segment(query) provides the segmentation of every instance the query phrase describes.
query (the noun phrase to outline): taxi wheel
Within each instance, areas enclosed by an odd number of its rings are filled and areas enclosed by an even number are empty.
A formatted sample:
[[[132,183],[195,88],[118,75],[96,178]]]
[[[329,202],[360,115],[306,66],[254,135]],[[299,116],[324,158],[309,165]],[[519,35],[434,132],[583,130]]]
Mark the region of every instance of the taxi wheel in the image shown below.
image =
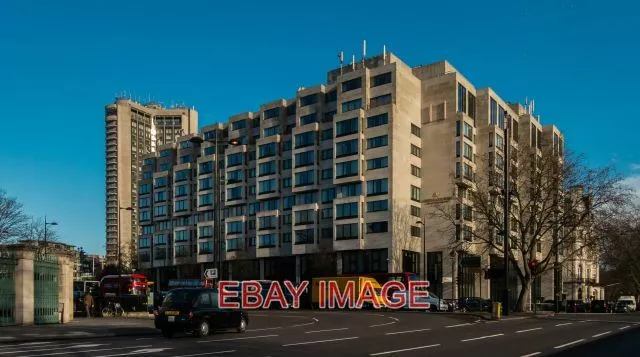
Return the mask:
[[[237,332],[240,333],[244,333],[246,330],[247,325],[245,317],[242,316],[240,319],[237,329]]]
[[[161,332],[164,337],[168,338],[172,338],[174,333],[174,331],[169,329],[162,329]]]
[[[209,335],[210,331],[210,327],[208,322],[206,321],[202,321],[198,326],[197,330],[193,332],[195,332],[196,337],[205,337]]]

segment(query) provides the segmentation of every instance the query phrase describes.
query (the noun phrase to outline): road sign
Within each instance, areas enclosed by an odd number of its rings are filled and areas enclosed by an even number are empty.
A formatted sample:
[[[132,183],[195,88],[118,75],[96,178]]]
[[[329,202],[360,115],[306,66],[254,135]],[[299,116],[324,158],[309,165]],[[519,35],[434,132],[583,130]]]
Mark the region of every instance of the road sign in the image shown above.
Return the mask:
[[[452,277],[444,276],[446,277],[442,277],[442,283],[452,283]]]
[[[204,275],[204,277],[210,279],[214,279],[218,278],[218,272],[217,268],[213,268],[211,269],[206,269]]]

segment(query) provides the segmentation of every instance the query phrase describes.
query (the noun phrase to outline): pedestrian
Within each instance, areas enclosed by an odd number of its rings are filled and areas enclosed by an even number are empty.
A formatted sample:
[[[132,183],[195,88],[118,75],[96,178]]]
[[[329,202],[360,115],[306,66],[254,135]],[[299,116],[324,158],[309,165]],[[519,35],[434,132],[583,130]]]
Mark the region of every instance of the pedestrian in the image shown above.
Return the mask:
[[[93,297],[90,292],[86,292],[86,293],[83,300],[85,306],[87,319],[91,317],[91,310],[94,306],[94,301]]]

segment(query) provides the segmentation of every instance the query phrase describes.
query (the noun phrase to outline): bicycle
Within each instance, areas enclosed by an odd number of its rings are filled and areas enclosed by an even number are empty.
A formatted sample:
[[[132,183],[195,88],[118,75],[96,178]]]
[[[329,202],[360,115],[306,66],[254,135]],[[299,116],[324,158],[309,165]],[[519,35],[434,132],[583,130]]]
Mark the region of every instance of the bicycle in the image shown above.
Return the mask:
[[[124,309],[121,307],[120,303],[116,302],[109,302],[102,310],[102,316],[105,317],[121,317],[125,315]]]

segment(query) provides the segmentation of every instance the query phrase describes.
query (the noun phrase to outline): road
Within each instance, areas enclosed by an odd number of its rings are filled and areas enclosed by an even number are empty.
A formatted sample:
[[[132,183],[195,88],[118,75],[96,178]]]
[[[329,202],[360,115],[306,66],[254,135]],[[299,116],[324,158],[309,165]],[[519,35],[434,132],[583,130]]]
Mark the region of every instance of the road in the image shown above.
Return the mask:
[[[526,357],[555,355],[559,357],[576,356],[584,357],[605,355],[626,356],[638,356],[640,352],[640,314],[618,315],[600,314],[564,314],[557,317],[537,318],[515,318],[496,322],[479,320],[471,316],[411,312],[339,311],[256,311],[250,313],[251,322],[247,333],[219,332],[201,340],[181,334],[169,340],[160,336],[105,338],[92,338],[69,341],[46,341],[0,346],[0,356],[96,356],[107,357],[144,355],[193,357],[200,356],[302,356],[306,357],[361,356],[454,356]]]

